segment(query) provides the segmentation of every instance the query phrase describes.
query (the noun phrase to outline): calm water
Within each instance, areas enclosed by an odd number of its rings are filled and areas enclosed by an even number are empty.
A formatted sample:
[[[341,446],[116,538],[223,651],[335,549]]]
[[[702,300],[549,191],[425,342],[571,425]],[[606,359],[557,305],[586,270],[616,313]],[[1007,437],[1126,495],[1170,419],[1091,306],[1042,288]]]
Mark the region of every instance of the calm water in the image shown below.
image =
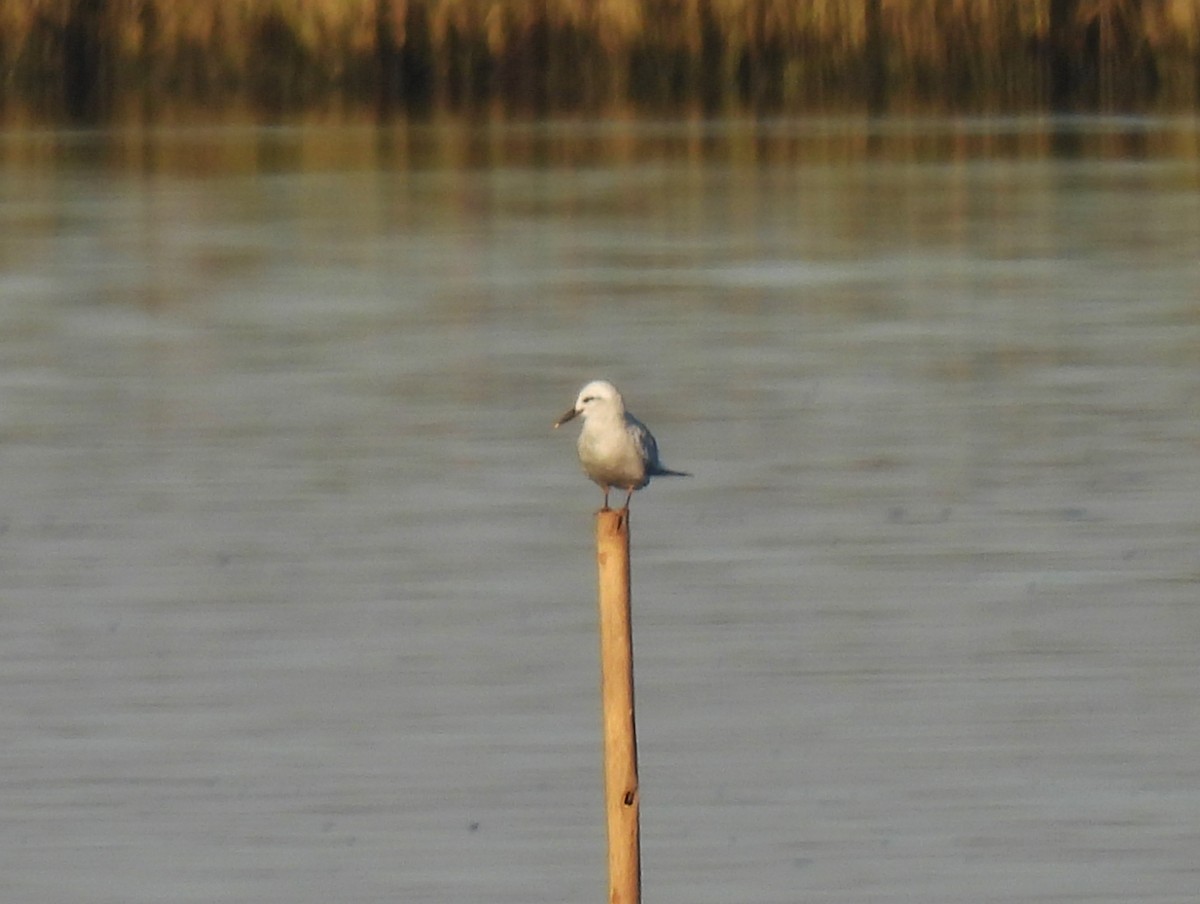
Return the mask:
[[[586,902],[605,898],[591,518],[600,494],[577,473],[572,431],[549,428],[587,378],[610,377],[657,432],[665,459],[697,477],[651,485],[632,506],[645,899],[682,904],[1193,902],[1200,883],[1200,504],[1200,124],[1194,119],[429,123],[0,134],[0,674],[3,678],[0,897],[19,902]]]

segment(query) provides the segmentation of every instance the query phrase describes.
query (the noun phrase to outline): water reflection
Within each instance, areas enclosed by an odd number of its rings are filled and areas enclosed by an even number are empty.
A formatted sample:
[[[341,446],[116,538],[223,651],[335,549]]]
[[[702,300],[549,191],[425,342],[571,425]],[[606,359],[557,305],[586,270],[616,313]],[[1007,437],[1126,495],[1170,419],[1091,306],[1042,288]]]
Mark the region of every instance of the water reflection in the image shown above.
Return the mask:
[[[1199,165],[1193,120],[470,122],[416,124],[10,133],[0,137],[3,230],[0,321],[1,563],[7,606],[0,661],[7,688],[4,880],[25,897],[280,901],[450,898],[563,901],[604,887],[589,515],[595,492],[577,472],[571,442],[548,427],[586,377],[615,379],[692,482],[651,487],[633,503],[646,882],[665,900],[975,900],[983,887],[995,902],[1120,895],[1123,900],[1181,900],[1194,886],[1196,550]]]

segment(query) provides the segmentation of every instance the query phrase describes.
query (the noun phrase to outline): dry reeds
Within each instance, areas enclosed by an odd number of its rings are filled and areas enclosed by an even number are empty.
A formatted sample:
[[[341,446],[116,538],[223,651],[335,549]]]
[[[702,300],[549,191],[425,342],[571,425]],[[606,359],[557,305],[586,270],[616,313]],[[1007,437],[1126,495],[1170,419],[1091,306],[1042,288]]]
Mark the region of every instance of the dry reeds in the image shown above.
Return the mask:
[[[189,0],[0,0],[0,68],[7,95],[80,109],[100,107],[120,95],[207,101],[246,97],[278,107],[334,96],[401,104],[466,104],[493,99],[537,109],[604,105],[615,101],[797,106],[921,97],[983,106],[1114,105],[1160,100],[1192,102],[1200,74],[1200,0],[749,0]]]

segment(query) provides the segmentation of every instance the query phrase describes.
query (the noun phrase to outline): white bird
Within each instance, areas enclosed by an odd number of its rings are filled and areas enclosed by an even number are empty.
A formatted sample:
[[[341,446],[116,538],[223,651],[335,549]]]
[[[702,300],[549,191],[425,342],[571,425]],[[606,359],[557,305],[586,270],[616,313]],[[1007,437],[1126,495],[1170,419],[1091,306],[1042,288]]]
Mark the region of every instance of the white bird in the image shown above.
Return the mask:
[[[692,476],[688,473],[671,470],[663,466],[659,460],[656,440],[647,427],[625,409],[622,397],[614,385],[608,381],[599,380],[588,383],[581,390],[573,407],[563,414],[554,425],[555,429],[581,414],[584,420],[577,445],[579,459],[587,476],[604,490],[604,509],[608,510],[608,496],[611,488],[625,489],[628,493],[625,505],[627,510],[633,492],[647,485],[652,476]]]

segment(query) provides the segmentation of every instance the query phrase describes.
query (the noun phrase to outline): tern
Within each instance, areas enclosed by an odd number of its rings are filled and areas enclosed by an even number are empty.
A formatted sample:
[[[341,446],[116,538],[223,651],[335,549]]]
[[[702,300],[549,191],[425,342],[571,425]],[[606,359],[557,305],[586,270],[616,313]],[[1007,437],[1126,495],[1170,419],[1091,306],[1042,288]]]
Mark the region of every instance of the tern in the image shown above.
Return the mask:
[[[573,407],[564,413],[555,424],[556,428],[579,416],[584,419],[577,443],[578,455],[585,474],[604,491],[604,510],[608,509],[608,494],[612,488],[628,491],[624,508],[628,509],[633,492],[646,486],[653,476],[693,476],[688,473],[669,469],[660,462],[656,440],[648,428],[626,410],[622,396],[613,384],[604,380],[596,380],[583,386]]]

